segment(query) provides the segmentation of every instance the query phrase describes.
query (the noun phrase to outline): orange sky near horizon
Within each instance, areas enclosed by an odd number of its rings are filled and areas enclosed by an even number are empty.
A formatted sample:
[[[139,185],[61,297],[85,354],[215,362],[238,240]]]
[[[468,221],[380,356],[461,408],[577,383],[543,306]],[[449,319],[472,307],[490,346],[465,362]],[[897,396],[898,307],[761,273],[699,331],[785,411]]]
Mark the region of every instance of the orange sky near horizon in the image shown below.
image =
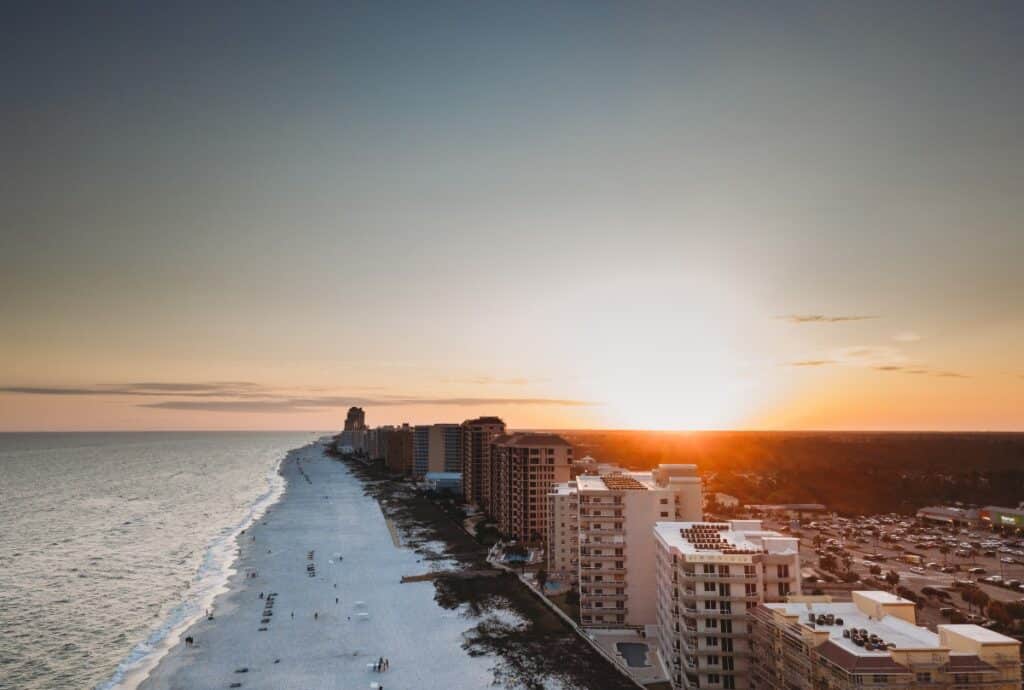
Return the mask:
[[[349,404],[362,404],[371,424],[453,421],[494,413],[518,428],[975,430],[1024,431],[1024,88],[1024,11],[1012,3],[979,10],[971,3],[724,4],[646,3],[430,3],[312,3],[300,11],[281,3],[82,11],[70,22],[23,10],[7,15],[3,144],[8,179],[0,187],[0,430],[339,429]]]

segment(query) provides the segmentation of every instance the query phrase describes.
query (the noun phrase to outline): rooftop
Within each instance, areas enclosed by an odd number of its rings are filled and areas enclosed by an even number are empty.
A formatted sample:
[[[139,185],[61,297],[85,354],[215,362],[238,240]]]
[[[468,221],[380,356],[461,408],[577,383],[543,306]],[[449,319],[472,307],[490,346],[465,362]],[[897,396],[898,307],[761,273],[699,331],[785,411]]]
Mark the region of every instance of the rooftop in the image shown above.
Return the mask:
[[[905,649],[940,648],[939,636],[927,629],[893,615],[885,615],[880,618],[872,618],[853,602],[791,602],[763,604],[767,608],[797,616],[799,623],[818,632],[829,632],[828,640],[847,653],[857,656],[889,656],[890,648]],[[912,602],[884,592],[871,592],[891,598],[891,603],[905,603],[914,606]],[[812,613],[815,617],[815,623],[809,622]],[[831,615],[832,624],[824,622]],[[853,628],[858,631],[856,638],[852,632]]]
[[[575,481],[571,481],[569,482],[557,483],[552,485],[550,494],[565,495],[569,495],[577,493],[577,486]]]
[[[495,445],[514,446],[521,447],[525,446],[530,447],[568,447],[572,445],[558,434],[525,432],[519,433],[507,434],[494,440]]]
[[[792,537],[786,537],[774,531],[761,529],[761,520],[734,520],[720,523],[698,522],[658,522],[654,528],[656,536],[665,544],[685,555],[713,554],[736,555],[761,553],[786,554],[797,554],[798,540]]]
[[[649,490],[658,488],[653,480],[650,472],[615,472],[601,475],[584,474],[577,476],[576,480],[580,491],[594,492],[598,491]]]

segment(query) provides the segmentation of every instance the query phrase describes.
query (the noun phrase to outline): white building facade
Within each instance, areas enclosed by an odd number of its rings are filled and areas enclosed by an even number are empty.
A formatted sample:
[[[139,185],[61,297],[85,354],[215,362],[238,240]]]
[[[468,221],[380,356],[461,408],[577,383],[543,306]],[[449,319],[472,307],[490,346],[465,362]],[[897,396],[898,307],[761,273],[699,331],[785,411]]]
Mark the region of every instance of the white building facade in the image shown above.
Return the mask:
[[[701,481],[694,465],[663,465],[650,472],[620,472],[599,476],[581,475],[576,478],[579,516],[578,520],[580,617],[581,625],[595,627],[639,627],[656,623],[656,593],[653,567],[656,551],[653,528],[659,521],[700,520],[702,512]],[[556,541],[551,548],[561,551],[564,544]]]
[[[750,633],[747,611],[764,602],[785,601],[790,594],[800,594],[800,560],[798,539],[762,529],[760,520],[735,520],[722,523],[685,522],[661,522],[655,526],[656,613],[660,650],[674,689],[691,688],[750,688]]]

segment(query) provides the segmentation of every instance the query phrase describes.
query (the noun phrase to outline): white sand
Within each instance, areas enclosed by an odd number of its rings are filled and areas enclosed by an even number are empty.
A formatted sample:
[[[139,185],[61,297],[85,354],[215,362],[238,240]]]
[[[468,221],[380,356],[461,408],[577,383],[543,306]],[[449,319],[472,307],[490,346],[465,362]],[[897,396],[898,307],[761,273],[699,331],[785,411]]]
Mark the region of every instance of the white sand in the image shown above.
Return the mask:
[[[476,688],[490,686],[495,659],[470,657],[461,649],[462,633],[476,623],[436,605],[432,582],[400,583],[401,576],[426,572],[430,566],[409,549],[396,547],[376,500],[363,495],[362,485],[344,465],[323,455],[323,448],[316,445],[285,461],[281,469],[288,483],[285,496],[240,538],[240,554],[227,591],[215,600],[213,621],[201,620],[183,634],[195,637],[196,646],[177,645],[139,686],[144,690],[195,690],[230,687],[279,689],[368,688],[373,681],[387,689]],[[261,624],[265,602],[258,593],[277,592],[270,623]],[[390,659],[390,670],[384,673],[369,672],[366,665],[382,656]],[[307,576],[308,552],[314,549],[315,577]],[[300,476],[299,463],[313,483]],[[254,569],[260,574],[254,579],[245,576]],[[234,672],[247,666],[248,673]]]

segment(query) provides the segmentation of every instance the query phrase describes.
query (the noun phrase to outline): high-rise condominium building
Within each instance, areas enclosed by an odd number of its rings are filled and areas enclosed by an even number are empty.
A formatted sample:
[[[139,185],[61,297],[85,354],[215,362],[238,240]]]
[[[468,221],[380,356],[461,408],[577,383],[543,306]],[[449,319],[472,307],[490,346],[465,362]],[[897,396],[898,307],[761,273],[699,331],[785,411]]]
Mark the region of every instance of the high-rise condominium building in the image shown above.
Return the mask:
[[[548,494],[554,484],[568,482],[573,449],[566,440],[555,434],[531,433],[517,433],[498,437],[493,440],[489,474],[491,481],[490,512],[497,521],[499,531],[506,537],[529,542],[543,542],[548,532]]]
[[[749,688],[750,643],[747,612],[760,603],[783,601],[790,595],[800,593],[800,560],[798,539],[763,530],[759,520],[734,520],[726,523],[676,522],[658,523],[654,529],[657,546],[655,563],[657,594],[656,612],[660,651],[674,688]]]
[[[359,407],[352,407],[348,410],[344,426],[344,431],[361,431],[366,429],[365,420],[365,413],[363,409]]]
[[[576,480],[555,484],[548,496],[548,531],[545,548],[546,568],[557,580],[577,584],[579,576],[579,523],[578,490]]]
[[[498,417],[489,416],[465,421],[462,425],[462,452],[463,494],[466,502],[477,506],[489,513],[491,509],[484,502],[485,494],[483,490],[484,482],[483,474],[485,465],[490,457],[490,444],[495,437],[505,432],[505,423]]]
[[[916,625],[915,603],[884,591],[862,591],[852,593],[853,602],[834,603],[826,597],[797,597],[786,603],[764,603],[751,612],[752,634],[752,662],[751,687],[760,690],[776,689],[797,690],[860,690],[864,688],[926,688],[940,690],[967,690],[974,687],[995,690],[1017,690],[1021,687],[1020,642],[976,625],[939,625],[937,634]]]
[[[702,514],[702,495],[701,481],[694,465],[663,465],[650,472],[618,472],[602,475],[579,475],[575,481],[578,498],[579,583],[581,623],[591,626],[645,626],[656,622],[656,593],[653,566],[655,558],[654,525],[660,521],[700,521]],[[561,543],[563,535],[555,531],[549,550],[560,553],[567,547]]]
[[[414,436],[413,429],[407,424],[386,430],[384,434],[384,458],[386,466],[391,472],[399,474],[411,474],[413,464],[413,440]]]
[[[413,477],[422,478],[429,472],[462,472],[462,425],[451,423],[440,423],[431,425],[418,425],[414,428],[413,451]]]

